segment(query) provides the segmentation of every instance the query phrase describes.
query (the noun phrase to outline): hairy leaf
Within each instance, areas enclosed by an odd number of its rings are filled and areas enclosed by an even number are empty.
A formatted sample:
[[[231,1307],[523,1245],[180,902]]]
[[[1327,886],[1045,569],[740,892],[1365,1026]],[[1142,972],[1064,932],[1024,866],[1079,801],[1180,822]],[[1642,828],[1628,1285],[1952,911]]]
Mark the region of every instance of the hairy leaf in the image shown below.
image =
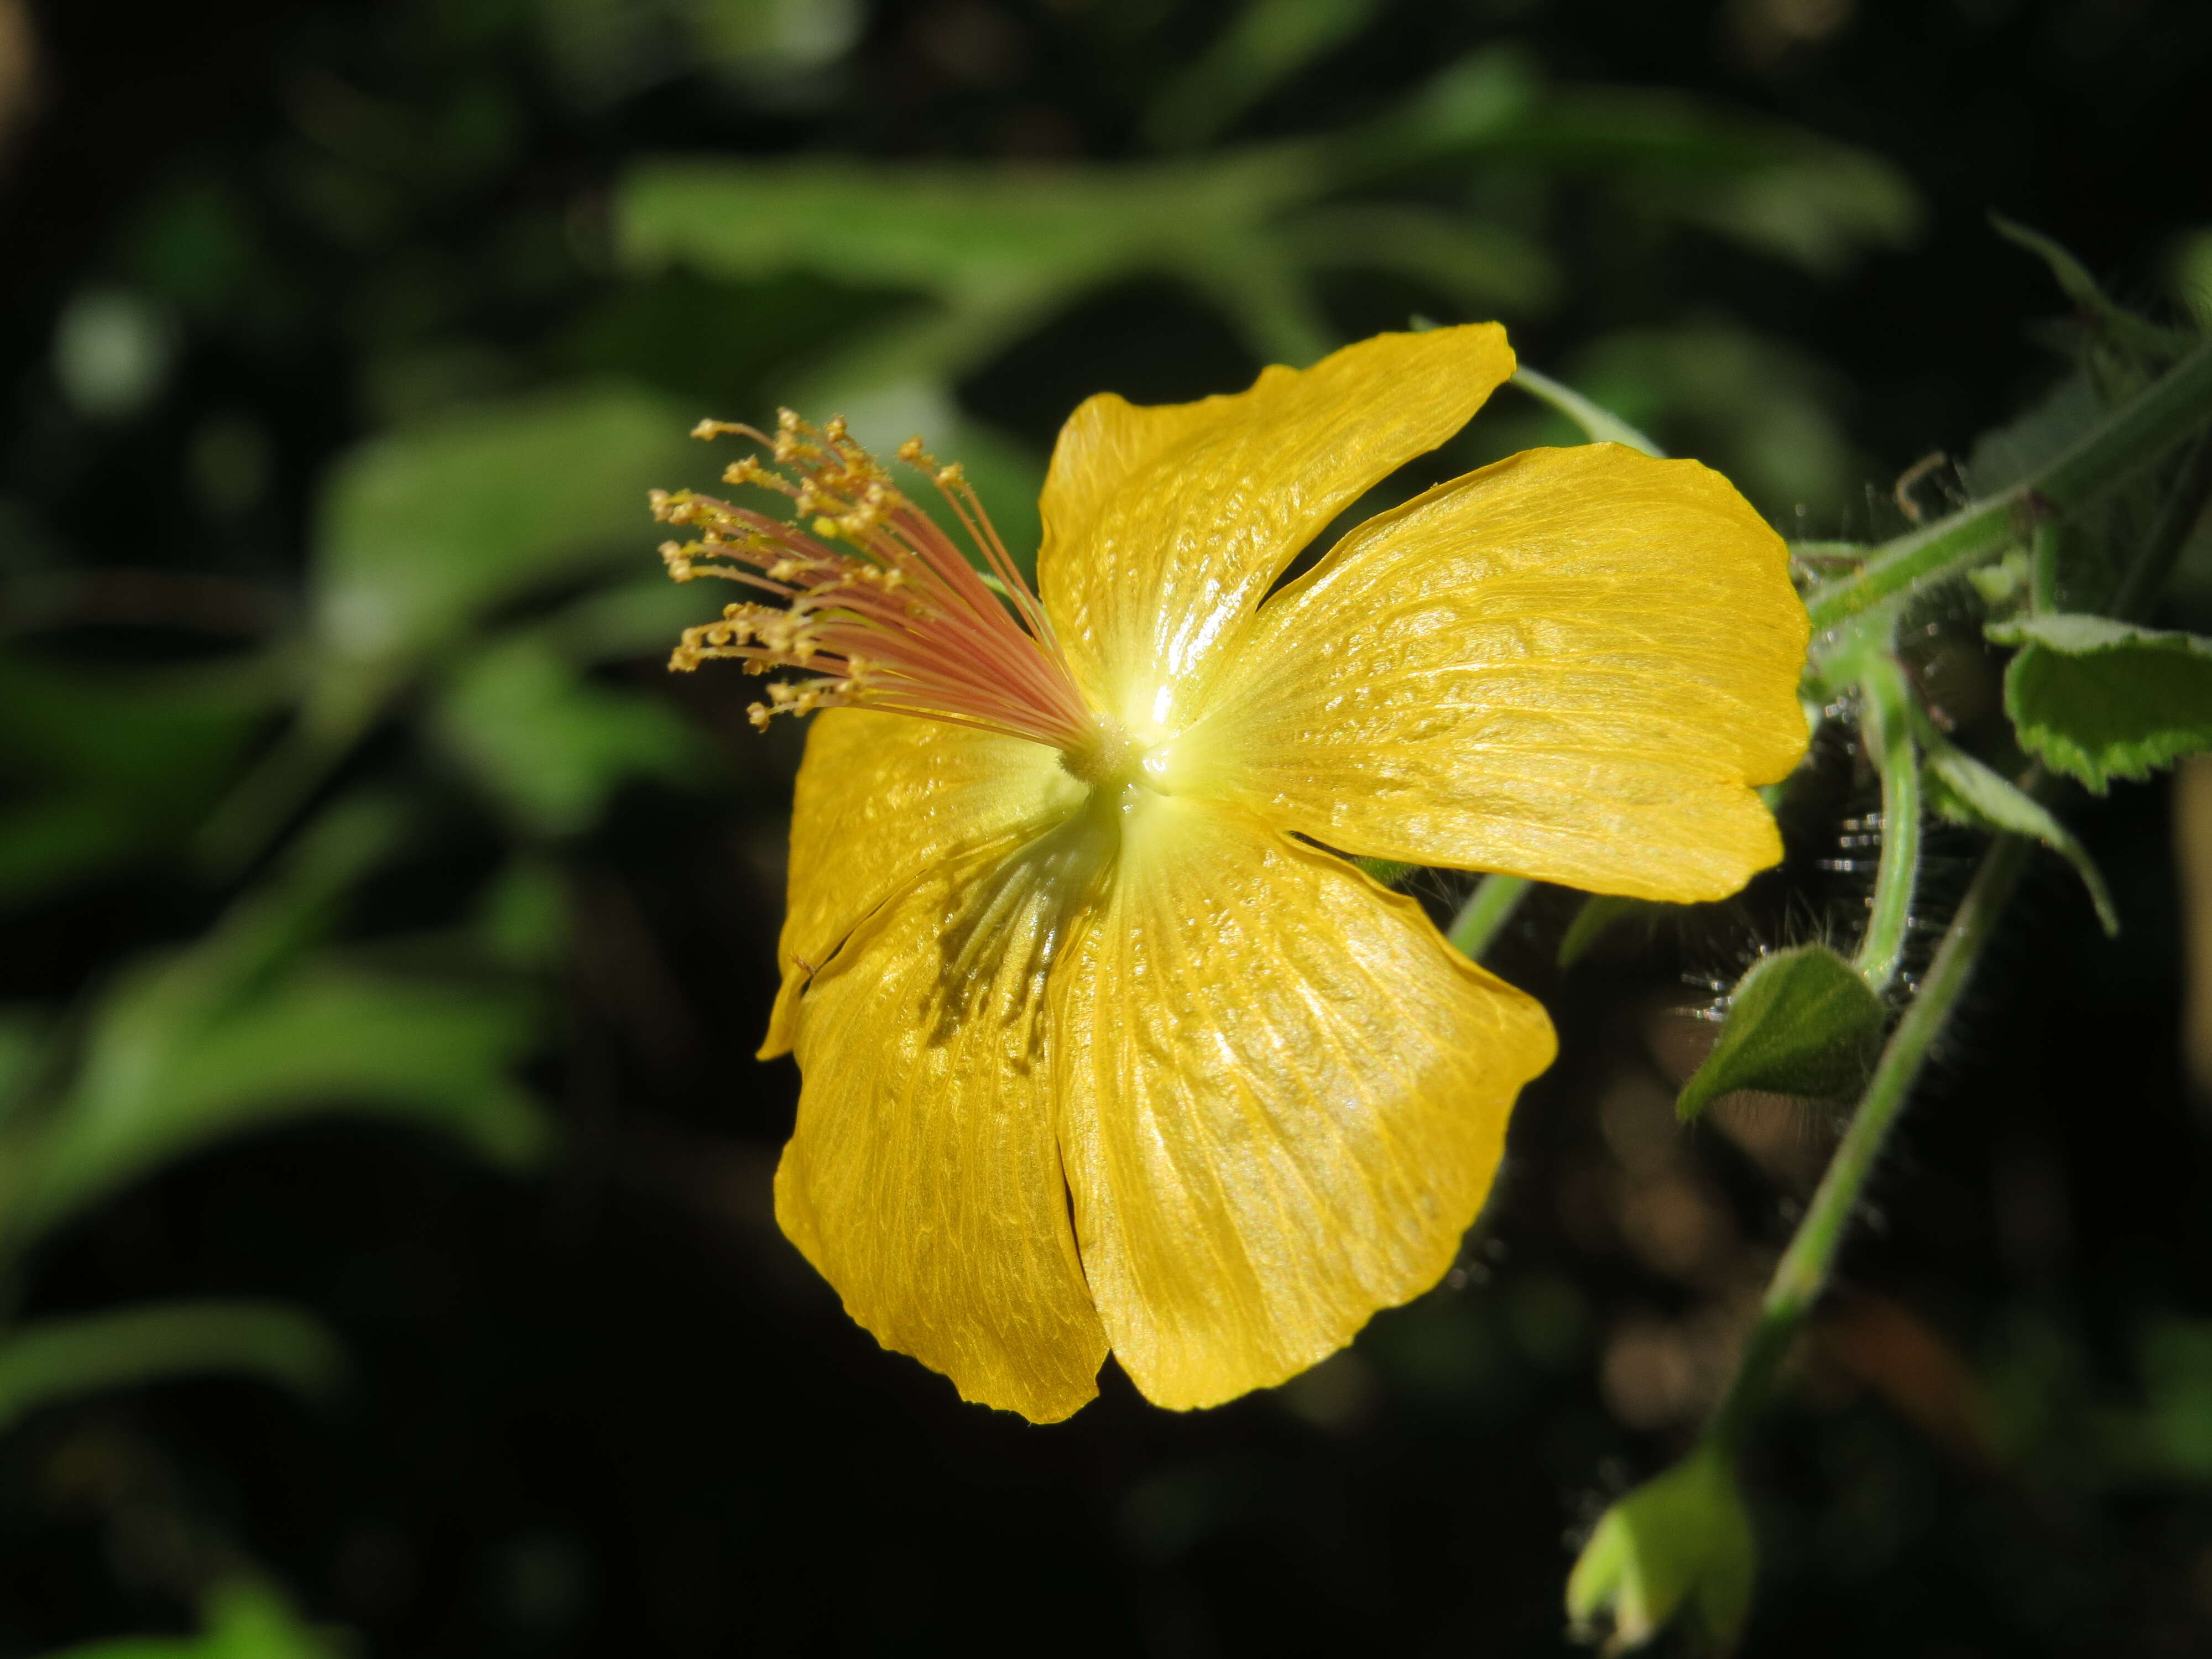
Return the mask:
[[[1745,974],[1730,997],[1720,1034],[1711,1054],[1678,1095],[1677,1115],[1688,1121],[1722,1094],[1744,1090],[1833,1098],[1849,1097],[1861,1085],[1879,1047],[1887,1012],[1882,1000],[1846,960],[1824,945],[1807,945],[1765,956]]]
[[[2056,614],[1990,624],[1986,632],[1997,643],[2021,647],[2005,672],[2004,702],[2022,746],[2049,766],[2102,794],[2114,777],[2141,781],[2173,761],[2212,746],[2212,641],[2185,633],[2158,631],[2087,615]]]

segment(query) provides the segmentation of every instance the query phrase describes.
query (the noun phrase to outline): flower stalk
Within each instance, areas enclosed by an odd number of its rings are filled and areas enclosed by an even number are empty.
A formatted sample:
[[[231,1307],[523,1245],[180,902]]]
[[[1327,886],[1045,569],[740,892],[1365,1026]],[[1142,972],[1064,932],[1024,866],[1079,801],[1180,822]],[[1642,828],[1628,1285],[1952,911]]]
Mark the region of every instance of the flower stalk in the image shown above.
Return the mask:
[[[1919,989],[1887,1043],[1842,1140],[1763,1297],[1759,1316],[1730,1388],[1706,1431],[1706,1439],[1732,1452],[1771,1395],[1783,1358],[1830,1278],[1840,1246],[1873,1170],[1936,1040],[1967,984],[2026,865],[2031,843],[2018,836],[2002,836],[1987,850]]]
[[[1480,879],[1462,904],[1446,934],[1449,943],[1464,956],[1477,962],[1509,923],[1533,884],[1526,878],[1492,872]]]
[[[1910,690],[1897,658],[1886,644],[1868,651],[1857,671],[1862,698],[1860,726],[1866,750],[1880,777],[1882,806],[1882,842],[1868,924],[1853,965],[1875,992],[1887,991],[1900,968],[1915,900],[1922,834],[1923,781],[1911,727]]]

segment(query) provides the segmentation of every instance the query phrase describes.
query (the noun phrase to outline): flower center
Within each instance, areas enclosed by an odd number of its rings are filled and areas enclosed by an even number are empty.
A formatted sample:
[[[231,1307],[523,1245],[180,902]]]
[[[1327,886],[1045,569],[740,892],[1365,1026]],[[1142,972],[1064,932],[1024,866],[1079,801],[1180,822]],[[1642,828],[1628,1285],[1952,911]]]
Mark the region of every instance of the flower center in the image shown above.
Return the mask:
[[[708,576],[738,582],[778,601],[731,604],[717,621],[684,630],[669,665],[687,672],[708,659],[738,659],[753,674],[800,668],[806,677],[772,682],[748,714],[757,727],[781,712],[800,715],[830,707],[866,707],[1018,737],[1058,748],[1071,775],[1094,784],[1124,775],[1134,757],[1125,734],[1088,708],[1043,608],[1023,578],[957,464],[940,465],[911,439],[896,453],[930,483],[974,547],[975,560],[896,486],[890,471],[854,440],[839,417],[817,428],[783,410],[773,436],[742,424],[704,420],[694,436],[739,435],[767,453],[741,457],[725,471],[724,482],[782,495],[790,505],[788,519],[688,490],[651,492],[655,519],[698,530],[696,539],[661,545],[670,575],[680,582]]]

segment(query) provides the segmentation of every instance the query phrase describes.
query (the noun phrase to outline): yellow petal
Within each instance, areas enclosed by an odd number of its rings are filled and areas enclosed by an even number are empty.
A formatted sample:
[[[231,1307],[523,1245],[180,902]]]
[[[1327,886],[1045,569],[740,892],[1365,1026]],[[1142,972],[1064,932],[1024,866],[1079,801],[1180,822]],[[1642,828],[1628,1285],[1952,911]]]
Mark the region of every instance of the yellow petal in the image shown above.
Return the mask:
[[[882,1342],[951,1376],[963,1398],[1052,1422],[1091,1399],[1107,1344],[1087,1291],[1071,1231],[1039,1030],[1042,977],[1086,882],[1066,866],[1083,854],[1090,827],[1081,819],[1012,856],[986,854],[924,880],[873,915],[799,997],[794,1043],[804,1080],[796,1128],[776,1174],[776,1215],[785,1232],[839,1292],[849,1314]]]
[[[791,838],[787,911],[778,948],[783,981],[760,1058],[772,1058],[788,1050],[794,1003],[811,975],[828,961],[858,923],[887,899],[949,861],[986,847],[1030,840],[1075,811],[1087,792],[1060,767],[1056,750],[1023,740],[902,715],[862,709],[835,709],[814,716],[796,787]]]
[[[1479,325],[1412,334],[1386,334],[1341,349],[1304,372],[1270,367],[1247,392],[1182,405],[1138,408],[1109,393],[1086,400],[1061,430],[1040,503],[1044,531],[1038,567],[1042,596],[1093,700],[1145,741],[1183,722],[1199,701],[1206,672],[1288,562],[1338,513],[1399,465],[1449,439],[1513,371],[1516,362],[1499,326]]]
[[[1100,912],[1055,973],[1052,999],[1061,1143],[1085,1273],[1117,1358],[1150,1400],[1176,1409],[1208,1406],[1284,1379],[1345,1345],[1376,1310],[1413,1297],[1443,1275],[1492,1182],[1516,1091],[1553,1058],[1553,1036],[1540,1006],[1451,952],[1414,903],[1377,888],[1343,861],[1282,836],[1236,810],[1153,795],[1126,812],[1120,860]]]
[[[1680,902],[1725,896],[1781,855],[1772,817],[1748,787],[1786,777],[1805,749],[1807,731],[1796,695],[1809,625],[1788,580],[1785,545],[1723,478],[1692,461],[1656,461],[1613,444],[1527,452],[1448,484],[1352,532],[1313,570],[1267,601],[1202,717],[1155,761],[1170,787],[1243,804],[1273,823],[1353,853],[1538,878],[1592,890]]]

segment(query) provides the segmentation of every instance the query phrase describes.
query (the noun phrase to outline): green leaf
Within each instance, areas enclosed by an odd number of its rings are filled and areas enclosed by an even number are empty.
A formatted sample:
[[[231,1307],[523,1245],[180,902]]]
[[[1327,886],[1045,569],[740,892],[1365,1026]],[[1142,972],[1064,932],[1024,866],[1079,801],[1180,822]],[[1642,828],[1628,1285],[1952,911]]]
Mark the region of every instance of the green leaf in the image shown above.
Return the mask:
[[[1643,433],[1653,434],[1675,453],[1698,455],[1723,470],[1773,518],[1793,514],[1796,507],[1839,507],[1856,498],[1866,468],[1854,453],[1835,406],[1848,389],[1834,372],[1783,343],[1724,322],[1701,320],[1674,327],[1625,331],[1601,338],[1575,354],[1563,378],[1591,402]]]
[[[1966,483],[1976,498],[1994,495],[2027,478],[2078,445],[2105,421],[2107,405],[2087,375],[2078,372],[2069,374],[2015,418],[1980,435],[1962,470]]]
[[[345,888],[381,856],[406,826],[403,817],[373,800],[334,809],[302,842],[278,878],[240,900],[210,933],[189,950],[144,962],[115,981],[87,1018],[82,1067],[44,1105],[22,1108],[9,1123],[0,1167],[0,1243],[12,1249],[164,1163],[233,1133],[335,1109],[394,1119],[453,1134],[501,1164],[524,1165],[542,1153],[548,1136],[533,1102],[510,1074],[538,1038],[535,999],[513,983],[461,984],[369,971],[331,955],[305,954],[335,919]]]
[[[1214,137],[1274,87],[1364,27],[1379,9],[1379,0],[1246,0],[1236,16],[1205,51],[1171,76],[1139,125],[1144,138],[1157,149],[1191,149]]]
[[[127,980],[102,1009],[90,1035],[90,1058],[77,1086],[23,1157],[11,1227],[20,1234],[38,1233],[161,1165],[225,1137],[303,1116],[350,1110],[452,1133],[502,1165],[525,1166],[543,1154],[548,1137],[533,1101],[510,1074],[538,1036],[534,1005],[521,994],[380,975],[331,962],[309,963],[211,1020],[199,1018],[196,983],[204,959],[191,954]]]
[[[1523,49],[1510,45],[1478,51],[1452,62],[1376,122],[1328,141],[1345,167],[1361,171],[1388,171],[1425,161],[1480,151],[1485,145],[1511,142],[1539,101],[1543,88],[1540,67]]]
[[[648,488],[683,483],[711,463],[705,448],[687,437],[701,410],[683,411],[657,396],[620,384],[595,384],[477,406],[371,440],[341,459],[322,497],[313,574],[315,623],[325,675],[386,689],[416,659],[459,639],[488,607],[594,570],[648,560],[657,538],[644,503]]]
[[[2105,879],[2079,841],[2040,803],[1989,767],[1930,731],[1919,733],[1926,763],[1930,805],[1948,820],[1999,832],[2029,836],[2063,855],[2072,866],[2087,890],[2103,929],[2109,937],[2119,932],[2118,916]]]
[[[1352,269],[1391,272],[1433,289],[1476,315],[1502,312],[1529,313],[1548,307],[1559,286],[1554,263],[1540,245],[1502,223],[1467,222],[1466,217],[1411,204],[1350,203],[1308,209],[1286,218],[1278,234],[1292,258],[1310,269]]]
[[[1720,1096],[1740,1089],[1832,1098],[1849,1097],[1861,1086],[1879,1047],[1887,1012],[1881,1000],[1841,956],[1823,945],[1808,945],[1765,955],[1744,975],[1731,995],[1719,1036],[1711,1054],[1677,1097],[1678,1116],[1688,1121]]]
[[[40,896],[123,862],[155,854],[180,841],[213,803],[276,702],[267,677],[223,671],[74,671],[0,656],[0,770],[14,787],[0,816],[0,904]]]
[[[1820,275],[1836,274],[1869,249],[1903,247],[1917,235],[1924,215],[1919,197],[1905,173],[1881,157],[1796,129],[1735,115],[1676,93],[1596,88],[1562,90],[1526,118],[1492,135],[1480,150],[1597,176],[1639,211],[1671,216],[1711,230],[1759,253],[1790,261]]]
[[[2183,757],[2212,747],[2212,641],[2184,633],[2154,630],[2088,615],[2061,613],[1990,624],[1985,632],[1996,643],[2020,646],[2004,676],[2004,703],[2022,747],[2052,769],[2103,794],[2114,777],[2140,781]]]
[[[1566,1611],[1576,1633],[1588,1639],[1608,1631],[1607,1652],[1638,1646],[1677,1620],[1695,1650],[1725,1652],[1734,1647],[1749,1612],[1756,1571],[1755,1540],[1733,1474],[1722,1454],[1707,1446],[1616,1502],[1604,1513],[1574,1565],[1566,1589]]]
[[[543,637],[529,633],[485,647],[460,667],[445,689],[432,714],[431,727],[443,747],[525,832],[558,839],[580,834],[596,823],[617,789],[630,779],[652,777],[674,782],[707,773],[712,763],[702,741],[667,706],[641,696],[613,690],[585,679]]]
[[[282,1304],[247,1299],[166,1303],[93,1314],[37,1320],[15,1328],[0,1344],[0,1431],[44,1406],[90,1393],[121,1389],[182,1376],[230,1373],[259,1377],[310,1396],[327,1395],[338,1383],[345,1369],[340,1347],[322,1325],[304,1313]]]
[[[1080,170],[1043,176],[993,167],[942,164],[886,167],[831,160],[745,163],[718,160],[661,159],[635,164],[617,188],[617,255],[629,269],[649,272],[679,264],[714,277],[752,279],[790,270],[814,270],[848,282],[907,289],[945,298],[1025,305],[1137,269],[1177,265],[1194,249],[1259,224],[1279,205],[1304,199],[1321,188],[1299,154],[1254,149],[1200,161]]]
[[[299,1621],[281,1595],[269,1587],[243,1578],[220,1585],[207,1596],[201,1611],[207,1629],[197,1638],[133,1637],[97,1641],[45,1656],[43,1659],[343,1659],[356,1650],[354,1644],[334,1642]]]

